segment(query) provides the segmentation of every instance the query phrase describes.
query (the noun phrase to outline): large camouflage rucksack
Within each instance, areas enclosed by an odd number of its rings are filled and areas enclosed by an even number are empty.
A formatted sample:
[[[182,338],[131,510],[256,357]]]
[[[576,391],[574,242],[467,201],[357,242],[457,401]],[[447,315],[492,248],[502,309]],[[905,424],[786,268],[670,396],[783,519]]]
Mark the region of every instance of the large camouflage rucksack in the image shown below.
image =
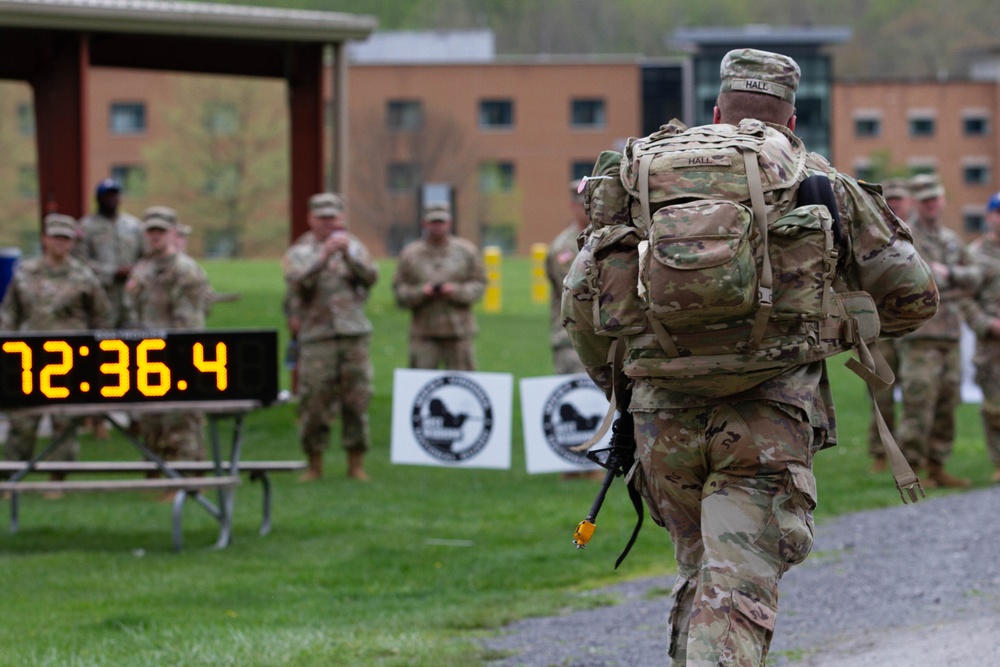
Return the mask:
[[[625,339],[622,368],[625,375],[673,390],[710,397],[730,395],[752,387],[791,368],[861,346],[863,359],[880,330],[873,299],[865,292],[834,292],[840,232],[828,205],[800,202],[801,184],[820,181],[833,200],[828,174],[806,168],[807,153],[799,140],[749,118],[736,126],[721,124],[688,129],[675,121],[648,138],[630,141],[623,153],[605,152],[587,183],[587,201],[593,228],[585,251],[593,256],[587,268],[588,289],[592,292],[596,333]]]

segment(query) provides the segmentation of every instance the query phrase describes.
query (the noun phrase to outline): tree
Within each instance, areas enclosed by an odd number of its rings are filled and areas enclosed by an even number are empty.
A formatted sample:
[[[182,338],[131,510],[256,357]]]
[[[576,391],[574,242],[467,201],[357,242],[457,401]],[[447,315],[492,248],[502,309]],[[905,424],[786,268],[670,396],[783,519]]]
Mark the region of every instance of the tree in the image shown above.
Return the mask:
[[[406,240],[415,236],[418,224],[419,187],[425,183],[447,183],[459,190],[476,183],[471,167],[476,161],[474,147],[468,145],[459,125],[451,116],[419,108],[413,110],[401,126],[393,130],[381,110],[372,110],[351,117],[351,153],[357,157],[351,167],[350,199],[348,206],[351,219],[366,238],[385,242],[388,249],[393,250]]]
[[[283,248],[286,242],[288,206],[288,122],[284,99],[285,91],[281,82],[223,77],[178,77],[173,97],[179,102],[166,112],[164,139],[143,152],[149,166],[148,199],[175,207],[182,222],[193,225],[196,239],[200,233],[202,252],[214,255],[257,255]]]
[[[19,247],[24,254],[36,254],[38,245],[39,227],[37,164],[34,141],[34,121],[30,90],[26,84],[3,82],[0,86],[0,154],[3,158],[0,162],[0,182],[6,185],[0,188],[0,208],[3,212],[3,223],[0,227],[0,247]]]

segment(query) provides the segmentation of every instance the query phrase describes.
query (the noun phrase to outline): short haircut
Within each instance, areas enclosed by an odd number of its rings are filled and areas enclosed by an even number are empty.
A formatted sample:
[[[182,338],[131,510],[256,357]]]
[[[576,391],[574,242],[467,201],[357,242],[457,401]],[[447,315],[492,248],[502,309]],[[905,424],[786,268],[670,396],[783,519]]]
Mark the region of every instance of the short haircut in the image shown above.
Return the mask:
[[[795,112],[795,107],[790,103],[775,96],[743,91],[728,91],[719,94],[717,102],[722,122],[735,125],[745,118],[751,118],[779,125],[786,126]]]

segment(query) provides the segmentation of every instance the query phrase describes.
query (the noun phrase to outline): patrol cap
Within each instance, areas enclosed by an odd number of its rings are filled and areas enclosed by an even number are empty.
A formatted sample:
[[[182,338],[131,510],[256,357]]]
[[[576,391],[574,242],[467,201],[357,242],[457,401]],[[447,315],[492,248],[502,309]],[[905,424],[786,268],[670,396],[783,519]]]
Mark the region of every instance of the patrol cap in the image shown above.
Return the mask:
[[[944,188],[936,174],[918,174],[911,179],[910,185],[914,198],[919,201],[923,201],[934,198],[944,196],[945,192]]]
[[[569,183],[569,191],[571,200],[581,204],[584,203],[584,196],[581,187],[582,179],[575,179]]]
[[[997,192],[992,195],[988,201],[986,208],[987,212],[992,212],[1000,210],[1000,192]]]
[[[121,192],[122,188],[121,184],[116,180],[112,178],[105,178],[96,185],[96,196],[99,197],[108,192]]]
[[[56,237],[77,238],[77,224],[75,219],[67,215],[55,213],[52,213],[45,216],[44,221],[44,232],[46,236]]]
[[[885,180],[882,184],[883,195],[885,199],[896,198],[908,198],[912,196],[910,185],[906,179],[902,178],[891,178]]]
[[[177,216],[174,209],[164,206],[154,206],[146,209],[143,214],[143,230],[156,229],[169,230],[177,227]]]
[[[429,221],[437,220],[450,221],[452,220],[451,208],[450,204],[444,203],[433,203],[425,206],[423,212],[423,219]]]
[[[790,57],[775,53],[753,49],[745,48],[732,50],[723,57],[720,69],[721,87],[719,92],[737,91],[759,93],[775,96],[793,104],[801,74],[798,64]]]
[[[336,194],[328,192],[312,195],[309,200],[309,209],[312,214],[318,217],[337,217],[343,214],[344,206],[344,201]]]

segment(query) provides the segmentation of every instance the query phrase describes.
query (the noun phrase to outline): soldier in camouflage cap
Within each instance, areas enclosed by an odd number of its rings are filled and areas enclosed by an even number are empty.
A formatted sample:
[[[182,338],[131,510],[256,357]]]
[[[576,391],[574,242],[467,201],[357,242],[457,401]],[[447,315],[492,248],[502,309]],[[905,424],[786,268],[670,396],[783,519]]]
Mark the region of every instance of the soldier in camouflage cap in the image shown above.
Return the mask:
[[[995,469],[991,479],[995,483],[1000,483],[1000,191],[993,194],[987,202],[985,218],[987,231],[969,246],[970,253],[983,272],[982,283],[974,295],[963,303],[965,319],[978,338],[974,360],[976,371],[975,381],[983,390],[983,400],[980,409],[988,456]]]
[[[298,240],[285,254],[283,268],[287,288],[285,304],[286,318],[294,324],[293,333],[297,335],[299,356],[297,360],[299,393],[300,442],[309,459],[309,468],[299,480],[312,481],[322,477],[324,451],[329,447],[331,421],[339,413],[342,419],[342,446],[348,457],[347,476],[363,481],[369,478],[363,467],[363,456],[370,447],[368,408],[373,391],[373,372],[370,356],[371,325],[364,310],[371,289],[378,277],[377,265],[364,244],[348,231],[343,201],[335,193],[319,193],[309,199],[309,235]]]
[[[131,316],[135,324],[145,329],[205,329],[206,304],[210,291],[207,275],[194,259],[179,251],[176,245],[177,212],[167,206],[153,206],[144,210],[142,223],[146,252],[144,258],[135,266],[125,287],[132,307]],[[205,456],[203,429],[205,419],[200,411],[173,411],[164,413],[147,413],[141,416],[141,432],[148,448],[166,460],[203,460]],[[163,494],[164,501],[172,498],[172,494]]]
[[[869,293],[881,318],[882,335],[896,337],[913,330],[936,311],[937,294],[930,270],[913,247],[908,230],[889,209],[876,188],[839,173],[820,155],[807,152],[794,134],[794,97],[800,73],[796,64],[787,56],[742,48],[728,53],[721,64],[722,85],[712,125],[689,129],[672,122],[650,137],[629,140],[615,170],[605,152],[594,169],[609,180],[597,181],[602,205],[591,209],[592,230],[566,278],[562,308],[565,327],[590,376],[610,394],[615,377],[608,359],[613,339],[603,333],[625,321],[640,331],[618,338],[627,355],[622,370],[631,384],[616,387],[616,397],[628,396],[626,407],[634,419],[637,463],[632,478],[655,522],[670,531],[679,574],[674,589],[669,653],[672,666],[763,665],[775,626],[779,580],[790,567],[805,560],[812,546],[816,483],[811,469],[815,452],[836,443],[833,404],[824,360],[779,366],[779,372],[758,380],[742,365],[726,369],[716,393],[700,393],[692,388],[719,376],[719,365],[729,332],[707,328],[673,337],[654,335],[651,316],[614,310],[617,304],[640,303],[634,272],[645,242],[650,256],[661,239],[646,235],[654,222],[687,205],[702,181],[721,189],[703,191],[706,208],[715,200],[735,198],[721,184],[749,184],[743,170],[713,177],[726,163],[742,168],[744,162],[712,149],[720,139],[741,147],[763,136],[758,168],[771,175],[785,173],[771,166],[794,158],[802,168],[761,203],[771,221],[797,208],[801,178],[829,179],[844,240],[832,265],[849,290]],[[668,171],[687,162],[693,169],[669,173],[689,189],[674,207],[669,199],[652,220],[646,218],[654,192],[648,163],[632,159],[649,144],[661,147],[698,145],[697,158],[684,159],[683,148],[662,158]],[[613,293],[594,291],[595,245],[609,237],[623,240],[610,248],[600,276],[602,284],[623,286]],[[668,353],[662,338],[681,347],[715,348],[689,357]],[[677,363],[688,372],[669,378],[656,373]],[[631,176],[638,172],[645,185],[636,189]],[[642,271],[655,271],[649,259],[640,265]],[[658,188],[654,196],[666,198],[672,194]],[[610,202],[619,202],[621,210],[607,210]],[[696,165],[712,161],[711,171]],[[736,352],[735,360],[754,357]],[[618,319],[601,319],[610,312]],[[671,294],[656,296],[670,302]]]
[[[913,468],[926,467],[928,486],[965,488],[972,484],[969,480],[951,475],[943,468],[953,449],[955,433],[955,412],[960,402],[962,300],[979,286],[982,270],[958,235],[944,221],[945,191],[937,174],[919,174],[910,180],[915,202],[915,213],[909,222],[915,244],[921,256],[931,266],[942,302],[935,317],[899,341],[899,383],[902,389],[902,415],[897,433],[903,453]]]
[[[88,266],[71,256],[77,233],[77,222],[70,216],[50,213],[44,220],[43,253],[41,257],[24,261],[18,266],[0,309],[0,331],[80,331],[109,328],[113,323],[110,303],[98,278]],[[4,460],[29,460],[34,453],[39,417],[11,414],[10,431],[4,450]],[[50,457],[55,460],[75,460],[78,456],[79,446],[73,421],[57,415],[51,415],[53,433],[63,433],[67,428],[72,429],[62,444]],[[53,473],[53,479],[62,479],[61,475]]]
[[[473,341],[477,328],[471,306],[483,296],[486,283],[485,273],[478,248],[470,242],[452,235],[452,208],[446,204],[433,204],[424,208],[422,224],[424,235],[406,246],[401,253],[393,281],[393,289],[398,305],[412,311],[410,334],[410,368],[474,370],[476,365]]]

